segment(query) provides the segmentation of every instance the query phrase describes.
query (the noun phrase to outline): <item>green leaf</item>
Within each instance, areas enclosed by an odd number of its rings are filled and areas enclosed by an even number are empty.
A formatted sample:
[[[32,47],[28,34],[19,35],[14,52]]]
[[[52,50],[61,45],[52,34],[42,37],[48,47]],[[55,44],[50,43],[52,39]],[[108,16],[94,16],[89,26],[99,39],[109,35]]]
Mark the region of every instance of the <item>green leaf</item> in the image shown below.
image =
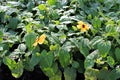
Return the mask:
[[[111,67],[113,68],[115,64],[115,63],[114,59],[110,56],[107,57],[107,62],[110,66]]]
[[[5,16],[5,12],[0,12],[0,20],[1,22],[5,22],[6,21]],[[5,11],[5,7],[4,5],[4,9]],[[0,11],[3,9],[0,7],[2,9]]]
[[[83,0],[78,0],[78,1],[80,8],[82,8],[83,9],[85,5]]]
[[[25,69],[28,71],[33,71],[34,69],[34,67],[32,66],[30,66],[30,58],[27,56],[25,56],[25,59],[23,59],[24,70]]]
[[[18,18],[14,17],[12,19],[11,17],[8,25],[8,27],[12,29],[16,29],[18,24],[18,20],[19,22]]]
[[[54,63],[53,64],[51,67],[46,68],[42,68],[42,69],[46,76],[48,76],[50,78],[56,75],[56,74],[58,70],[58,66],[56,62]]]
[[[62,49],[63,49],[69,52],[73,49],[72,48],[76,47],[73,45],[72,44],[69,40],[68,42],[65,42],[62,47]]]
[[[75,32],[76,31],[78,30],[76,26],[72,26],[72,28]]]
[[[32,27],[31,29],[32,23],[30,23],[26,26],[25,26],[27,34],[28,33],[32,32]]]
[[[73,61],[72,66],[72,67],[77,69],[77,67],[78,69],[80,65],[77,61]]]
[[[120,48],[116,48],[115,51],[115,56],[118,62],[120,63]]]
[[[60,41],[57,35],[56,34],[56,33],[51,32],[51,35],[48,35],[48,38],[51,43],[56,44],[60,44]]]
[[[46,17],[42,15],[41,15],[38,17],[42,20]]]
[[[69,40],[78,48],[82,55],[83,54],[85,58],[89,53],[89,40],[86,38],[80,37],[80,41],[76,40],[78,39],[72,38]]]
[[[66,39],[66,35],[65,34],[61,34],[61,36],[59,38],[61,43],[64,43]]]
[[[101,25],[101,20],[97,17],[95,16],[92,22],[94,28],[98,30],[100,29]]]
[[[92,15],[90,13],[87,17],[88,20],[91,20],[92,19]],[[93,23],[92,22],[92,24],[93,24]]]
[[[0,45],[3,49],[2,50],[4,51],[9,50],[9,44],[7,42],[6,44],[2,44]]]
[[[97,44],[102,41],[102,37],[101,36],[97,36],[93,38],[90,42],[90,46],[95,49],[97,48]]]
[[[114,68],[110,73],[110,77],[109,75],[110,79],[111,80],[116,80],[120,78],[120,68],[118,67]]]
[[[20,61],[16,63],[15,60],[11,59],[7,57],[6,56],[3,60],[4,64],[8,66],[11,72],[13,77],[18,78],[23,74],[23,67],[24,69],[22,62],[23,61]]]
[[[99,56],[99,54],[98,50],[96,50],[94,51],[87,56],[84,62],[84,66],[87,70],[87,68],[92,68],[94,65],[96,60]]]
[[[120,41],[119,36],[114,36],[114,37],[116,40],[119,45],[120,43]]]
[[[65,80],[76,80],[76,70],[73,68],[71,68],[67,67],[66,69],[65,67],[64,74]]]
[[[55,22],[55,25],[59,25],[61,23],[59,22],[61,21],[57,20],[53,22]]]
[[[116,80],[120,78],[120,68],[118,67],[117,67],[112,70],[111,71],[104,67],[104,68],[100,70],[97,76],[98,78],[98,80]]]
[[[38,7],[39,10],[45,10],[46,9],[46,5],[44,4],[40,4]]]
[[[13,69],[11,70],[12,74],[12,76],[15,76],[13,77],[18,78],[22,76],[23,72],[24,69],[22,68],[24,68],[22,62],[23,61],[21,61],[17,62],[17,64],[15,65],[15,69]],[[11,63],[11,65],[12,65],[12,64]]]
[[[9,1],[7,2],[8,4],[9,5],[13,7],[14,6],[15,7],[20,6],[20,2],[13,1]]]
[[[59,25],[57,26],[56,26],[60,31],[63,30],[68,30],[67,26],[65,25]]]
[[[106,67],[102,67],[104,68],[100,70],[97,76],[98,78],[98,80],[111,80],[110,77],[110,73]]]
[[[59,15],[58,11],[56,10],[50,10],[49,13],[49,17],[54,20],[58,20],[60,16]]]
[[[27,7],[28,11],[32,11],[32,10],[34,7],[34,2],[32,0],[28,2]]]
[[[70,54],[66,51],[62,49],[59,51],[59,59],[60,63],[63,68],[67,67],[70,63]]]
[[[75,38],[71,38],[70,40],[79,50],[79,43],[77,39]],[[81,39],[82,39],[82,38],[81,37]]]
[[[1,43],[3,39],[3,34],[1,30],[0,32],[0,43]]]
[[[34,66],[35,66],[39,63],[40,59],[40,53],[35,53],[31,55],[33,56],[32,57],[30,61],[30,65],[28,65],[34,68]]]
[[[89,40],[87,39],[81,39],[79,47],[79,51],[85,56],[83,57],[87,57],[87,56],[89,53]]]
[[[53,70],[53,68],[50,67],[42,69],[45,75],[49,77],[56,75],[55,74]]]
[[[54,5],[55,5],[57,1],[58,0],[46,0],[48,1],[48,5],[51,5],[49,6]]]
[[[105,8],[109,10],[113,5],[114,7],[114,3],[110,2],[113,0],[106,0],[104,1],[105,7]]]
[[[58,44],[54,45],[50,45],[50,50],[58,50],[59,46]]]
[[[112,27],[113,29],[112,25],[113,27],[115,23],[113,20],[109,20],[105,23],[107,28],[108,26],[109,28]],[[108,28],[107,30],[109,30]]]
[[[44,69],[45,68],[50,68],[52,66],[54,58],[54,54],[51,52],[46,52],[46,50],[43,50],[40,56],[40,67]]]
[[[111,42],[109,41],[105,41],[103,40],[97,44],[98,49],[100,54],[102,57],[106,57],[109,52],[111,48]]]
[[[33,43],[34,43],[36,38],[36,34],[34,33],[28,33],[30,34],[26,34],[25,39],[26,44],[29,50],[32,50],[33,48]]]
[[[84,76],[85,74],[85,80],[97,80],[97,76],[99,72],[99,70],[97,69],[89,68],[85,71]]]
[[[48,79],[50,80],[62,80],[62,73],[60,71],[58,72],[53,76]]]
[[[26,45],[24,44],[19,44],[18,48],[21,52],[25,52],[26,48]]]
[[[118,34],[116,28],[113,26],[115,25],[111,26],[110,24],[106,26],[105,29],[107,33],[105,34],[108,36],[114,36]]]
[[[11,59],[7,57],[4,57],[3,59],[3,63],[8,66],[10,70],[14,69],[16,64],[15,60]]]

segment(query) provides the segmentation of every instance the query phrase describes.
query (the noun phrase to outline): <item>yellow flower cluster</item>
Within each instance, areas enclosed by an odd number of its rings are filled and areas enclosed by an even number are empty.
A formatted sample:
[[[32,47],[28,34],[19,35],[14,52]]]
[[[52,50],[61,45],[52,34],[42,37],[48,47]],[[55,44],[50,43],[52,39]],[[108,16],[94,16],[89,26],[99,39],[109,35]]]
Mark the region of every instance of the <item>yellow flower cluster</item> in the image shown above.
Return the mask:
[[[34,46],[36,47],[38,44],[43,44],[45,40],[46,36],[47,35],[43,34],[38,38],[37,38],[33,45]]]
[[[85,32],[89,30],[89,26],[83,22],[81,21],[79,21],[77,27],[77,28],[81,30],[81,32]]]

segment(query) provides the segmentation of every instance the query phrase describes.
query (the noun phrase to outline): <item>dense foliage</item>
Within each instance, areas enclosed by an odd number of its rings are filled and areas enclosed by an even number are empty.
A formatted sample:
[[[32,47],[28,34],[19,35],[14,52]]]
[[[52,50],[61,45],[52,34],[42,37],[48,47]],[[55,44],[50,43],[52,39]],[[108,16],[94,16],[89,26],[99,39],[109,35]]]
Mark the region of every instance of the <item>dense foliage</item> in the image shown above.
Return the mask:
[[[11,72],[12,76],[18,78],[23,75],[24,70],[33,71],[35,67],[39,67],[45,75],[49,77],[50,80],[62,80],[63,75],[65,80],[76,80],[77,73],[81,73],[85,75],[85,80],[117,80],[120,76],[120,0],[50,0],[44,1],[46,0],[7,0],[9,1],[0,0],[0,66],[3,62],[3,64],[7,65]]]

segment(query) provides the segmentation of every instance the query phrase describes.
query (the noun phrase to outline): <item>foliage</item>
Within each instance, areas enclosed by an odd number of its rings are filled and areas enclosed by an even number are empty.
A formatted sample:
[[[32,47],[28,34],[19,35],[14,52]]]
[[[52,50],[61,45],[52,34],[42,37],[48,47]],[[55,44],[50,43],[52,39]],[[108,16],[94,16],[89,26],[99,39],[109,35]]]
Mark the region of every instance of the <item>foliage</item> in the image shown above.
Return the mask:
[[[119,21],[120,15],[120,0],[46,0],[48,1],[42,0],[28,0],[30,1],[24,0],[10,0],[6,1],[0,1],[0,65],[3,63],[8,66],[13,77],[18,78],[23,75],[23,70],[33,71],[34,67],[38,67],[42,70],[45,75],[49,77],[50,80],[61,80],[63,75],[66,80],[76,80],[77,73],[81,73],[85,75],[85,80],[117,80],[120,76],[120,56],[119,58],[120,52],[120,19]],[[45,37],[43,40],[40,36],[44,33]],[[37,45],[33,45],[36,41]]]

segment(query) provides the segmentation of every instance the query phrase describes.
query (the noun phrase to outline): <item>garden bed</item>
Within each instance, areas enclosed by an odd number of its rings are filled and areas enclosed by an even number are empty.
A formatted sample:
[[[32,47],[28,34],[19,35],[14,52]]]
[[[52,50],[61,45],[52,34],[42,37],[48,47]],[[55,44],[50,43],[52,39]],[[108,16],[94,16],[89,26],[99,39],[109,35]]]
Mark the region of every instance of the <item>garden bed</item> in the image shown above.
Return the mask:
[[[120,78],[120,20],[120,0],[13,0],[0,0],[0,80],[35,80],[39,79],[46,80],[116,80]]]

